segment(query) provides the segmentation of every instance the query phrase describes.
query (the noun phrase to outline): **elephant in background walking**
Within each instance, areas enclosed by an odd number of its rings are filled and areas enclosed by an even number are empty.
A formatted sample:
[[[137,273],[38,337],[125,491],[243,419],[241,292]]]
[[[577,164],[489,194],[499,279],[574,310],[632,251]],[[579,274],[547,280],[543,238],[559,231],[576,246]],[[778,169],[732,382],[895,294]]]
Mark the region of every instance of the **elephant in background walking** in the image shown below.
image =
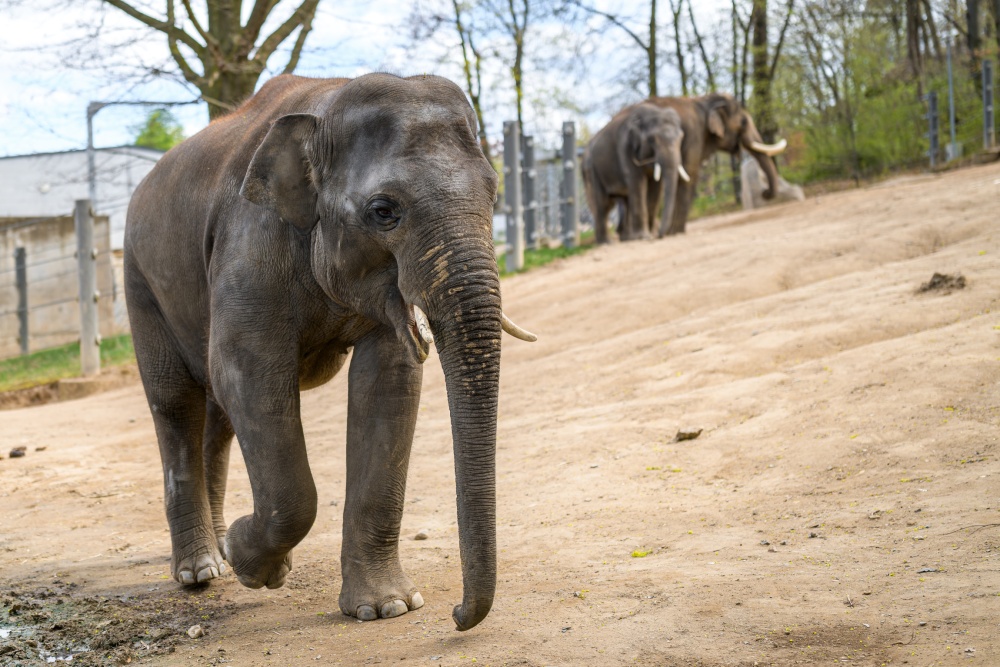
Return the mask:
[[[681,150],[684,168],[690,175],[690,180],[679,184],[671,223],[667,234],[683,233],[694,196],[701,165],[718,150],[734,154],[745,149],[757,162],[767,177],[767,186],[762,193],[763,199],[772,199],[777,190],[779,176],[773,157],[785,149],[786,143],[783,139],[775,144],[764,144],[751,116],[730,94],[714,93],[698,97],[653,97],[645,102],[664,109],[672,109],[679,115],[684,138]]]
[[[643,103],[624,108],[592,138],[583,156],[582,173],[589,204],[594,217],[595,235],[598,243],[608,243],[608,213],[617,201],[625,202],[625,212],[619,224],[619,234],[622,241],[650,237],[654,233],[657,212],[662,201],[664,211],[657,235],[661,237],[666,233],[673,211],[679,181],[688,181],[681,159],[681,144],[683,137],[680,118],[676,112]]]

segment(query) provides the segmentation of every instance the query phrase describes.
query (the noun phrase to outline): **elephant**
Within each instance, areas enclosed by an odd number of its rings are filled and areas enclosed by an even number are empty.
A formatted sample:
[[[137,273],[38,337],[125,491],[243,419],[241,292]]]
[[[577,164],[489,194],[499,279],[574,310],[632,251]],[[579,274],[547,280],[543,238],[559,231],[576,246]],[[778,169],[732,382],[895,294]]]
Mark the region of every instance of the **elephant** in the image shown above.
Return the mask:
[[[242,584],[251,588],[282,586],[292,566],[291,551],[308,533],[317,513],[317,490],[308,463],[300,411],[300,392],[326,383],[346,364],[348,356],[347,463],[339,605],[344,614],[363,620],[394,617],[420,607],[424,600],[400,564],[398,545],[408,465],[421,392],[422,366],[434,342],[444,371],[454,449],[463,596],[452,615],[459,631],[475,627],[489,612],[496,592],[496,431],[502,330],[529,341],[535,338],[504,315],[490,222],[499,179],[480,148],[475,114],[459,87],[440,77],[370,74],[354,79],[311,79],[284,74],[271,80],[243,105],[168,152],[137,188],[128,208],[124,253],[126,297],[139,370],[155,426],[164,473],[164,497],[172,547],[172,575],[183,585],[201,584],[221,575],[229,564]],[[253,491],[253,514],[237,518],[227,529],[223,516],[229,448],[236,433]]]
[[[773,157],[786,148],[784,139],[774,144],[764,144],[751,116],[732,95],[724,93],[713,93],[698,97],[651,97],[646,102],[665,109],[673,109],[679,115],[684,136],[681,149],[683,165],[691,179],[679,184],[671,222],[666,234],[684,233],[700,170],[701,164],[718,150],[736,154],[742,149],[747,151],[757,162],[766,175],[768,184],[761,194],[765,200],[773,198],[778,182],[778,172]]]
[[[591,139],[584,153],[581,170],[589,204],[594,217],[595,237],[598,243],[608,243],[608,215],[615,202],[625,202],[624,215],[620,217],[619,232],[621,240],[648,238],[654,233],[657,212],[662,201],[664,209],[658,234],[661,238],[666,233],[673,210],[678,181],[685,181],[689,178],[681,162],[681,144],[683,137],[678,114],[672,110],[641,103],[624,108]]]

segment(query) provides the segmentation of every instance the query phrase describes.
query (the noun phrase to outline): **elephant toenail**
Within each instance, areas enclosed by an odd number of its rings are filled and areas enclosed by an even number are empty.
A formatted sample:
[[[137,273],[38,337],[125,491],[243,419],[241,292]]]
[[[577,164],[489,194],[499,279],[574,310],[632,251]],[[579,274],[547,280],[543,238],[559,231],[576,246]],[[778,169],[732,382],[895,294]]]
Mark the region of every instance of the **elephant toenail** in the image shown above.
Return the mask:
[[[415,592],[411,597],[411,602],[409,607],[412,611],[420,608],[424,605],[424,601],[421,594],[419,592]]]
[[[180,572],[179,576],[182,584],[187,585],[192,585],[196,583],[194,575],[189,571],[185,570],[185,571]]]
[[[405,602],[397,599],[383,604],[381,608],[381,614],[382,618],[393,618],[401,615],[407,612],[407,606]]]
[[[198,583],[202,583],[218,576],[218,570],[214,567],[207,567],[199,571],[197,578]]]
[[[229,570],[225,563],[220,563],[219,568],[219,572],[220,576]]]
[[[357,617],[359,620],[366,621],[374,620],[378,617],[374,607],[367,605],[360,605],[357,610]]]

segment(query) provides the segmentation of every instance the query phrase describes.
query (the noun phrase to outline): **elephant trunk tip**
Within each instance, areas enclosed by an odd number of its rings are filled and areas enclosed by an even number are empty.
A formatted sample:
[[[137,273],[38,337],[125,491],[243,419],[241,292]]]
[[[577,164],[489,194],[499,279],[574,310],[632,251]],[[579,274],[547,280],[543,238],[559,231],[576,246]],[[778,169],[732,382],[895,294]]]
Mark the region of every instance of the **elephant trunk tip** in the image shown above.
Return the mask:
[[[485,619],[491,609],[493,600],[491,598],[466,601],[454,607],[452,616],[458,631],[466,631],[478,625],[481,621]]]

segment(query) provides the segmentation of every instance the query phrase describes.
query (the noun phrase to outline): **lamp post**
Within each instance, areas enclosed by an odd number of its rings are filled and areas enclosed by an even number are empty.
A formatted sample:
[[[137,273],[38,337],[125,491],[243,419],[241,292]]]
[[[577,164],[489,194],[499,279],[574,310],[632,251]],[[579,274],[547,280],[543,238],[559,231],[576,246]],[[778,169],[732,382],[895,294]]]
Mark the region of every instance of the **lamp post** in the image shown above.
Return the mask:
[[[149,101],[145,100],[131,101],[114,101],[110,102],[92,101],[88,104],[86,112],[87,130],[88,192],[93,211],[98,211],[98,202],[96,194],[96,153],[93,140],[93,118],[102,109],[109,106],[152,106],[159,107],[176,106],[199,103],[200,99],[195,100],[179,102],[175,101]]]

